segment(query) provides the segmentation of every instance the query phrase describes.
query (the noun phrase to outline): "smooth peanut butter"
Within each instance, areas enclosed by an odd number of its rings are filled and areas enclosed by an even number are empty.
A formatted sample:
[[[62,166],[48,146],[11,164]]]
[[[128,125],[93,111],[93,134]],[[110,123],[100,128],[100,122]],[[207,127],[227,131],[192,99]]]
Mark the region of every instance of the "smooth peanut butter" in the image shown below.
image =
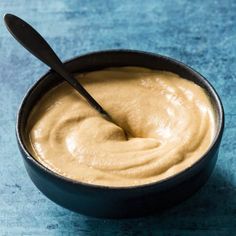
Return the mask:
[[[136,67],[123,67],[119,68],[111,68],[77,75],[77,78],[92,95],[114,119],[118,126],[106,120],[85,101],[75,90],[65,83],[59,85],[48,92],[36,105],[30,115],[27,128],[29,135],[28,146],[33,156],[42,164],[58,174],[87,183],[109,186],[129,186],[140,185],[161,180],[180,172],[199,160],[209,147],[215,135],[215,115],[211,102],[204,90],[199,86],[172,73],[164,71],[158,71]]]

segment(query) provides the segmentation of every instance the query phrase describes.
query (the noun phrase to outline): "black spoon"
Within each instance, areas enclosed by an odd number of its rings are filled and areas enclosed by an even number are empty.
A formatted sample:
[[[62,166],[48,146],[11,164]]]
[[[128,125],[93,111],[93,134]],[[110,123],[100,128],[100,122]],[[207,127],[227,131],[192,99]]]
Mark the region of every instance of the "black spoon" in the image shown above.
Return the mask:
[[[70,73],[66,69],[64,65],[53,50],[46,41],[34,28],[24,21],[15,15],[9,14],[4,15],[4,20],[8,30],[17,41],[31,53],[39,59],[46,64],[61,76],[85,98],[90,105],[94,108],[105,118],[110,121],[114,123],[110,116],[98,103]]]

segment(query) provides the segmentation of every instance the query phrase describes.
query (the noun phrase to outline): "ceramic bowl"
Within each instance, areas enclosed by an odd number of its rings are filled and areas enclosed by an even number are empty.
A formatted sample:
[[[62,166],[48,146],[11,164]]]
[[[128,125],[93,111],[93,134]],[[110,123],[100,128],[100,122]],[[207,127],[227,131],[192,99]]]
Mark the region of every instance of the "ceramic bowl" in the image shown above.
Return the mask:
[[[145,67],[153,69],[170,71],[175,73],[186,79],[194,82],[204,88],[208,94],[215,109],[217,126],[216,134],[213,142],[206,153],[192,166],[177,174],[161,181],[134,187],[111,187],[92,185],[69,179],[51,171],[34,159],[27,149],[25,142],[27,135],[26,125],[29,114],[39,99],[51,88],[62,82],[62,79],[51,70],[40,78],[29,90],[25,96],[18,112],[16,131],[19,148],[21,152],[26,169],[31,179],[41,192],[54,202],[64,207],[82,214],[98,217],[114,218],[143,216],[143,215],[159,211],[163,209],[171,206],[185,199],[192,194],[207,181],[215,165],[224,127],[224,114],[222,104],[218,95],[210,83],[200,74],[186,65],[171,58],[156,54],[146,52],[126,50],[111,50],[91,53],[77,57],[65,62],[66,67],[71,73],[98,70],[106,67],[137,66]]]

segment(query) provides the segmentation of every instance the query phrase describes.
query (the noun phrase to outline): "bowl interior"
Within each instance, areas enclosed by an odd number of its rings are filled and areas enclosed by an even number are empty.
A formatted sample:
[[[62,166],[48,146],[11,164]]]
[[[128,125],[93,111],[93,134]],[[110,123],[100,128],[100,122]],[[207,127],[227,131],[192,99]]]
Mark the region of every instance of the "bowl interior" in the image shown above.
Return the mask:
[[[216,135],[213,144],[219,135],[223,125],[223,109],[219,97],[213,88],[205,78],[189,67],[173,59],[165,57],[160,55],[136,51],[122,50],[114,50],[110,51],[104,51],[87,54],[73,59],[66,62],[66,67],[71,73],[75,73],[98,70],[108,67],[133,66],[137,66],[146,67],[152,69],[169,71],[177,74],[184,78],[192,81],[204,88],[210,98],[215,111],[216,119]],[[46,75],[42,76],[40,80],[32,86],[24,98],[18,114],[17,125],[17,133],[20,144],[27,155],[32,157],[29,152],[25,144],[28,139],[28,132],[26,127],[28,116],[35,105],[44,94],[49,90],[63,81],[62,78],[50,70]]]

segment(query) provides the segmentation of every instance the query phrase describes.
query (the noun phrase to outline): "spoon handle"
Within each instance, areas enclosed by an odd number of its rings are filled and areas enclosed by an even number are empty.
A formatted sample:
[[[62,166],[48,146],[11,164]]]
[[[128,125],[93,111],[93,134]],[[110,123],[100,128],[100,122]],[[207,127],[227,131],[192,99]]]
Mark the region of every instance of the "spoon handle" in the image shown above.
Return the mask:
[[[34,28],[24,21],[18,17],[11,14],[7,14],[3,17],[8,30],[17,41],[30,52],[39,59],[50,67],[60,75],[72,86],[86,99],[89,104],[93,107],[100,113],[107,118],[111,119],[107,112],[101,107],[76,79],[66,70],[64,65],[53,50],[45,40]]]

